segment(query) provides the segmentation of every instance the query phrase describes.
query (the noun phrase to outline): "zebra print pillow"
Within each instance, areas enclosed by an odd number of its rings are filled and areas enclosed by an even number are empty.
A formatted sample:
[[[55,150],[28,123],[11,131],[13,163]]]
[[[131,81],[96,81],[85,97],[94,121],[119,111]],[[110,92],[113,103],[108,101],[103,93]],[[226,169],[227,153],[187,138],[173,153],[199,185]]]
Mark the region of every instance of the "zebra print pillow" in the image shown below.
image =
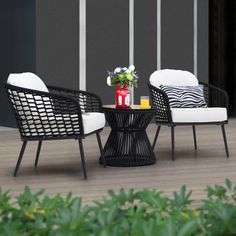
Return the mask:
[[[205,102],[202,86],[170,86],[160,85],[160,87],[167,95],[169,99],[169,103],[171,108],[192,108],[203,107],[207,107],[206,100]]]

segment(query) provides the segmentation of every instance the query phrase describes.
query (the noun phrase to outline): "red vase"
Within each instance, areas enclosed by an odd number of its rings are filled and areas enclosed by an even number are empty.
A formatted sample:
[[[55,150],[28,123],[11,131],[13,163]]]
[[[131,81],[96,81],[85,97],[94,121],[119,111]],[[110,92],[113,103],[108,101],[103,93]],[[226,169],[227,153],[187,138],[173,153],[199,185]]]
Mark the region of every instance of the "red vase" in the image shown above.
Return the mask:
[[[125,84],[123,89],[122,89],[120,84],[117,85],[116,96],[116,108],[129,108],[130,106],[130,96],[129,92],[128,85]]]

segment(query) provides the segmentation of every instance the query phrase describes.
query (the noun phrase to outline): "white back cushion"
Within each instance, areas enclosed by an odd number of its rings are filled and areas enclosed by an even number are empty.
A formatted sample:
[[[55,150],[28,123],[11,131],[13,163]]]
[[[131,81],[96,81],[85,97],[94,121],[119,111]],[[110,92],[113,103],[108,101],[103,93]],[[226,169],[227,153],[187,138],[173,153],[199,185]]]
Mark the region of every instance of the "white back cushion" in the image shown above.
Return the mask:
[[[180,70],[168,69],[164,69],[162,70],[156,71],[151,74],[150,78],[150,82],[152,86],[159,87],[160,85],[177,86],[198,86],[199,84],[197,79],[191,72]]]
[[[27,93],[12,91],[13,98],[11,99],[14,107],[22,120],[23,127],[23,131],[25,136],[29,136],[33,133],[37,133],[40,121],[45,119],[49,116],[53,116],[53,110],[52,103],[49,97],[46,96],[34,95],[29,92]],[[29,72],[24,73],[10,74],[7,81],[8,84],[22,88],[31,89],[43,92],[49,92],[46,86],[42,80],[36,75]]]
[[[30,72],[26,72],[24,73],[18,73],[10,74],[8,78],[7,83],[11,85],[20,87],[25,88],[36,90],[44,92],[49,92],[46,86],[42,80],[36,75]]]

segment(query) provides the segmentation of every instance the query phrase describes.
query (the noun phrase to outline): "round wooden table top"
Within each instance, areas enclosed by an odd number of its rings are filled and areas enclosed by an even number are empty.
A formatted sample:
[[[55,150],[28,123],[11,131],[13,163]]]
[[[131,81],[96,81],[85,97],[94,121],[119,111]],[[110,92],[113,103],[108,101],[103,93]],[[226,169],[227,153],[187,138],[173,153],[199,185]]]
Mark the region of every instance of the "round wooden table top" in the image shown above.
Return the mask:
[[[128,110],[126,109],[131,110],[147,110],[152,109],[151,106],[146,108],[142,107],[139,105],[131,105],[130,108],[116,108],[116,105],[112,104],[114,105],[103,105],[103,108],[114,109],[121,109]]]

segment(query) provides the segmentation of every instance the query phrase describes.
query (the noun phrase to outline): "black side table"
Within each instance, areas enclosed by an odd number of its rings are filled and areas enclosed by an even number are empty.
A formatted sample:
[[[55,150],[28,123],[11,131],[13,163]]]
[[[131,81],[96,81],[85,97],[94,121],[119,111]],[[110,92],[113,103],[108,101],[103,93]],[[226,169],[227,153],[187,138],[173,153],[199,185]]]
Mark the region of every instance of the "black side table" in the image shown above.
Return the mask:
[[[107,106],[103,106],[103,110],[105,114],[107,121],[111,128],[111,131],[107,141],[104,147],[103,153],[106,161],[106,165],[113,166],[118,166],[122,167],[131,166],[141,166],[154,164],[156,161],[156,159],[146,132],[146,129],[156,111],[155,109],[142,109],[138,106],[133,106],[129,109],[117,109],[114,104]],[[102,161],[100,158],[100,164]]]

